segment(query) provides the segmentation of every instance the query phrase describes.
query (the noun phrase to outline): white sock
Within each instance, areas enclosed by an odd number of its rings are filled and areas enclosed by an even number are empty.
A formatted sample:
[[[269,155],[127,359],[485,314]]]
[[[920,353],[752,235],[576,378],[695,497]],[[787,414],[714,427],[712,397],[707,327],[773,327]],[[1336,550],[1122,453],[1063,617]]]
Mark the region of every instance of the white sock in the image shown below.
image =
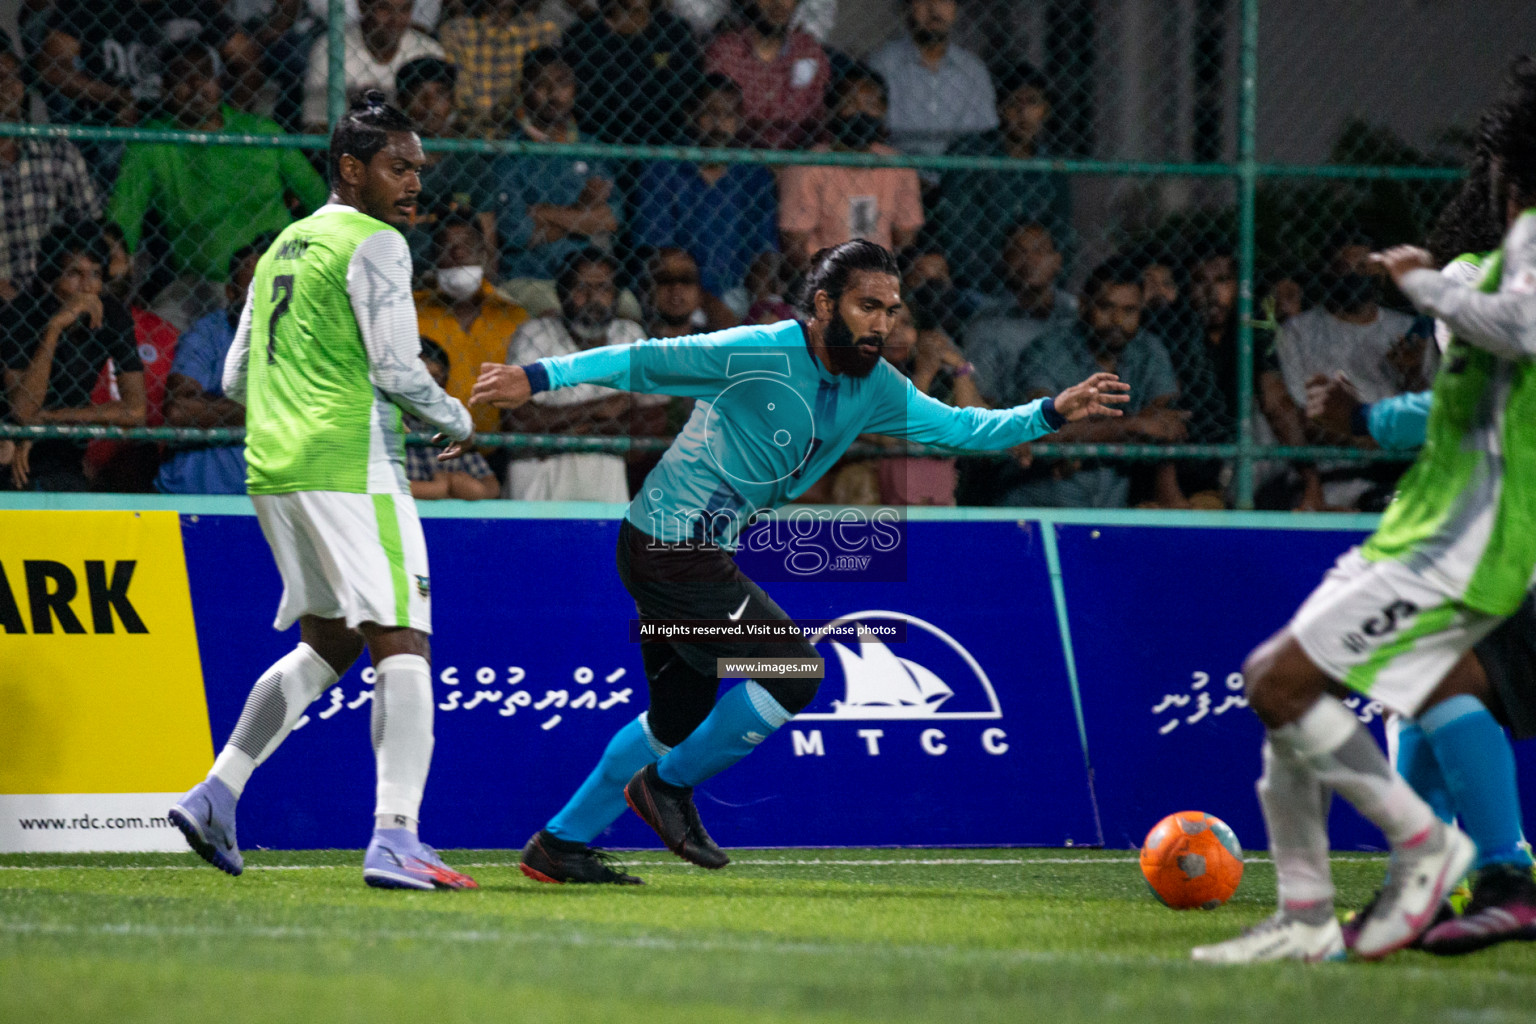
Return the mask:
[[[1390,843],[1397,846],[1433,826],[1436,817],[1428,804],[1415,794],[1407,782],[1393,770],[1368,730],[1337,699],[1324,695],[1296,721],[1269,732],[1270,739],[1282,753],[1290,752],[1304,761],[1321,784],[1339,793],[1382,830]]]
[[[377,676],[372,711],[372,739],[376,757],[377,775],[376,822],[387,816],[391,827],[405,827],[414,830],[429,770],[433,744],[433,704],[430,667],[426,659],[418,655],[400,654],[385,658],[376,666]],[[404,818],[409,824],[399,824],[395,818]]]
[[[1321,906],[1330,910],[1334,893],[1329,864],[1329,844],[1326,826],[1327,811],[1331,797],[1304,761],[1288,753],[1282,753],[1267,740],[1263,749],[1264,772],[1256,786],[1267,829],[1278,880],[1279,903],[1281,907]]]
[[[268,758],[290,733],[306,707],[337,681],[338,676],[329,664],[310,646],[301,642],[290,652],[271,666],[254,684],[240,717],[226,745],[216,759],[208,777],[220,778],[238,798],[254,769]]]
[[[418,830],[418,824],[416,820],[403,815],[391,814],[376,814],[375,829],[404,829],[415,835]]]

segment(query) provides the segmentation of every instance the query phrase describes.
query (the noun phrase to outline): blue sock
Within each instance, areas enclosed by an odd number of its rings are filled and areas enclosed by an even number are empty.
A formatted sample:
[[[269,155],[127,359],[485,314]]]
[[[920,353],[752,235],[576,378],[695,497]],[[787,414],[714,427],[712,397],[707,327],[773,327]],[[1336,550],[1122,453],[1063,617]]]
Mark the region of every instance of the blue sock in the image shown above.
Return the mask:
[[[1479,700],[1469,695],[1459,695],[1436,706],[1419,717],[1419,723],[1441,769],[1462,827],[1478,846],[1476,868],[1495,863],[1530,865],[1530,854],[1521,846],[1522,830],[1513,751],[1506,734]]]
[[[1452,823],[1455,818],[1451,795],[1433,749],[1420,724],[1412,719],[1399,719],[1395,767],[1418,795],[1428,803],[1438,818],[1447,823]]]
[[[679,786],[694,786],[715,775],[739,761],[792,717],[761,685],[752,680],[731,688],[717,703],[703,723],[689,736],[658,761],[658,772],[664,782]]]
[[[595,768],[568,802],[546,825],[546,830],[561,839],[589,844],[627,809],[623,788],[637,771],[671,750],[651,736],[646,713],[642,713],[614,735]]]

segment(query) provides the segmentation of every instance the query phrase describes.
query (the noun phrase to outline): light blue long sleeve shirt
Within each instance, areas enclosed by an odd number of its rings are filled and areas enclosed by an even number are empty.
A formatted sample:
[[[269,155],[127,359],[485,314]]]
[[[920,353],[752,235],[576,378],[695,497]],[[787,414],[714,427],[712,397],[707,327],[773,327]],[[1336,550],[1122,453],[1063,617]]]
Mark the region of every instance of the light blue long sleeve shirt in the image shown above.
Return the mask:
[[[666,543],[712,541],[732,551],[750,518],[797,498],[828,471],[860,434],[871,433],[905,438],[958,451],[1003,450],[1047,435],[1061,422],[1048,398],[1004,410],[950,407],[917,391],[906,377],[883,359],[866,379],[830,373],[811,352],[801,323],[790,320],[771,325],[739,327],[713,334],[600,348],[537,361],[529,376],[537,391],[589,383],[640,393],[672,395],[697,399],[691,416],[631,504],[627,514],[632,525]]]
[[[1431,391],[1395,395],[1370,404],[1365,409],[1366,424],[1370,435],[1384,449],[1400,449],[1417,447],[1425,443],[1432,396]]]

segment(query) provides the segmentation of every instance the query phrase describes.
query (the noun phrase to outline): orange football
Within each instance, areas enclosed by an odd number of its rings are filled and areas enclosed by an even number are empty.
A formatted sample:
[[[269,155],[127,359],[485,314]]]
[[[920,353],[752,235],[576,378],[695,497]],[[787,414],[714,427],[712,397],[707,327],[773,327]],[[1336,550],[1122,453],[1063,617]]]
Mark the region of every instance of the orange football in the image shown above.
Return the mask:
[[[1224,903],[1233,895],[1241,880],[1244,866],[1242,850],[1233,831],[1220,819],[1202,812],[1186,811],[1167,816],[1155,825],[1146,837],[1140,853],[1140,867],[1149,887],[1162,903],[1176,909],[1200,908],[1212,909]]]

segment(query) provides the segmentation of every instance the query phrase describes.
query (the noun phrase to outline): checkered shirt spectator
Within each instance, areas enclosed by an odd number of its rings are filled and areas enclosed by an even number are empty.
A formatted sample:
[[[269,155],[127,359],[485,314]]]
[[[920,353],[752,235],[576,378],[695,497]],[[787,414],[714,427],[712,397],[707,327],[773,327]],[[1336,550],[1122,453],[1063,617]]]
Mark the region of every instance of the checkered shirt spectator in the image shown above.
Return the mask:
[[[706,72],[725,74],[741,87],[747,141],[754,146],[777,149],[803,147],[813,138],[825,114],[825,95],[831,76],[830,61],[824,49],[807,32],[791,30],[784,49],[768,64],[757,58],[745,29],[720,34],[706,52]]]
[[[81,153],[68,140],[25,140],[17,140],[18,158],[9,165],[0,160],[0,279],[19,289],[26,287],[34,274],[39,243],[55,223],[74,218],[96,220],[102,215],[103,205]]]
[[[474,126],[487,126],[507,121],[519,105],[523,58],[527,53],[545,46],[558,46],[561,40],[561,31],[554,21],[529,12],[507,21],[497,21],[488,16],[455,18],[442,25],[440,36],[447,60],[458,67],[456,107]]]

